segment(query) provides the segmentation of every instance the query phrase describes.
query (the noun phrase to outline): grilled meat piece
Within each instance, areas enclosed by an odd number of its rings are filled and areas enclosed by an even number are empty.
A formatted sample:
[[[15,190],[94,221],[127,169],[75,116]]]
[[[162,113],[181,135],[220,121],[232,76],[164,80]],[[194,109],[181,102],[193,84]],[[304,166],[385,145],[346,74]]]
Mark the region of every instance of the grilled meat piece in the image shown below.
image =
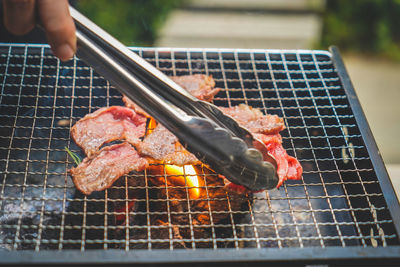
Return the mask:
[[[279,180],[277,185],[277,189],[282,185],[284,181],[288,180],[297,180],[301,179],[302,174],[303,170],[302,167],[296,158],[289,156],[285,150],[282,145],[282,138],[280,134],[275,134],[267,135],[258,133],[254,133],[254,137],[256,138],[265,144],[267,148],[269,153],[274,157],[277,163],[277,172]],[[223,176],[219,175],[222,180],[223,178],[225,185],[225,189],[230,192],[234,192],[238,194],[245,194],[249,192],[249,190],[241,185],[237,185],[232,183]]]
[[[179,143],[177,138],[162,125],[158,125],[151,133],[144,138],[143,142],[137,144],[137,148],[140,154],[153,159],[159,162],[176,165],[195,164],[199,164],[200,162],[194,155],[189,152]],[[277,133],[284,129],[283,120],[275,115],[264,115],[259,109],[253,108],[242,103],[241,105],[229,108],[220,108],[224,113],[234,118],[243,126],[244,126],[254,133]]]
[[[76,167],[69,170],[70,174],[72,175],[75,186],[84,194],[88,195],[94,191],[100,191],[109,187],[121,176],[133,171],[142,171],[148,166],[148,162],[143,158],[140,157],[134,147],[125,142],[125,143],[105,147],[94,154],[92,158],[87,157]]]
[[[71,130],[71,135],[74,140],[85,152],[88,157],[92,157],[104,143],[116,140],[125,140],[134,145],[140,142],[139,138],[145,135],[146,119],[144,116],[137,114],[131,109],[119,106],[113,106],[111,107],[105,107],[87,115],[76,123]]]
[[[144,138],[143,142],[138,143],[137,148],[140,154],[140,155],[148,157],[156,161],[162,162],[168,164],[179,165],[192,164],[197,164],[201,163],[196,157],[185,149],[178,141],[177,137],[160,124],[151,132],[151,133]]]
[[[243,127],[244,127],[253,133],[271,134],[275,134],[285,129],[283,119],[276,115],[272,115],[268,114],[264,115],[259,109],[243,104],[240,104],[237,106],[227,108],[225,107],[220,107],[221,111],[225,114],[230,116],[234,119]]]
[[[138,114],[142,115],[148,118],[150,118],[150,115],[148,114],[141,108],[135,103],[127,97],[128,96],[123,95],[122,100],[124,102],[125,106],[133,110]]]
[[[216,94],[220,91],[220,88],[214,88],[215,82],[211,76],[200,74],[196,74],[194,75],[174,76],[170,77],[171,79],[195,97],[199,99],[204,101],[211,102]],[[122,100],[126,106],[132,109],[137,113],[145,116],[150,117],[147,113],[131,100],[127,97],[123,96]]]
[[[75,181],[86,167],[81,166],[98,160],[91,158],[98,157],[107,150],[97,151],[103,144],[115,140],[125,140],[136,147],[138,153],[127,150],[127,153],[135,154],[135,159],[132,168],[126,168],[119,171],[104,167],[108,172],[113,173],[113,179],[105,179],[101,175],[98,182],[103,185],[99,187],[108,188],[118,177],[128,173],[131,169],[140,170],[135,166],[140,162],[140,166],[144,166],[150,162],[159,162],[176,165],[190,164],[195,165],[201,162],[181,145],[176,137],[160,124],[140,142],[139,138],[145,134],[145,122],[148,115],[125,96],[123,100],[128,108],[115,106],[108,108],[102,108],[91,114],[87,115],[75,124],[71,131],[72,137],[79,146],[83,148],[88,157],[83,163],[71,171]],[[285,127],[282,119],[275,115],[264,114],[258,109],[242,104],[238,106],[226,108],[221,106],[221,111],[230,116],[260,139],[266,144],[269,151],[277,160],[279,181],[278,187],[287,179],[297,179],[301,177],[302,169],[298,161],[288,155],[282,146],[282,140],[279,134]],[[215,83],[211,76],[196,74],[197,75],[178,76],[170,77],[177,83],[197,98],[210,102],[220,89],[214,89]],[[235,192],[246,192],[239,187],[228,183],[226,188],[233,188]],[[79,189],[83,192],[89,193],[95,190]],[[107,160],[99,159],[106,163]]]
[[[215,88],[215,82],[211,75],[209,76],[201,74],[193,74],[195,75],[172,76],[171,79],[192,95],[200,100],[205,100],[203,101],[211,102],[216,94],[220,91],[220,88]]]

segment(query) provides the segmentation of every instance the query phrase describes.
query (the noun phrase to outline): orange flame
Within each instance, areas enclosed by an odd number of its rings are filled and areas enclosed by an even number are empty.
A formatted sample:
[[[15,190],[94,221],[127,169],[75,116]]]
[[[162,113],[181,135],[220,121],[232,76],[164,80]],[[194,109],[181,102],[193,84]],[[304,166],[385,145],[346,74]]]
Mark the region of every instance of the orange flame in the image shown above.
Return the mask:
[[[188,186],[189,188],[189,192],[192,198],[198,198],[200,195],[200,189],[199,178],[193,166],[191,165],[186,165],[182,167],[181,166],[171,165],[165,165],[165,170],[168,175],[175,175],[172,177],[176,178],[181,179],[184,181],[186,181],[184,185]]]
[[[157,125],[157,122],[151,117],[149,121],[148,120],[147,130],[147,134],[150,134],[154,129]]]

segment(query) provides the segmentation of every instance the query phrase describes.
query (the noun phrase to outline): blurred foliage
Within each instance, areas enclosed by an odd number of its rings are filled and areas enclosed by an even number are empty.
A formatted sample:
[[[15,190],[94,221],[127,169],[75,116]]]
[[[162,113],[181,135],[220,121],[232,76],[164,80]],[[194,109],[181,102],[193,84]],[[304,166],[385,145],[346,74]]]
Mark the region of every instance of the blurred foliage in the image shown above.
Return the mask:
[[[354,51],[371,53],[400,60],[400,0],[326,0],[326,12],[323,17],[323,24],[321,44],[324,48],[333,44],[338,46],[341,50]]]
[[[143,46],[151,46],[157,37],[157,34],[171,10],[181,5],[185,0],[112,0],[81,0],[76,2],[77,9],[109,33],[126,45]]]

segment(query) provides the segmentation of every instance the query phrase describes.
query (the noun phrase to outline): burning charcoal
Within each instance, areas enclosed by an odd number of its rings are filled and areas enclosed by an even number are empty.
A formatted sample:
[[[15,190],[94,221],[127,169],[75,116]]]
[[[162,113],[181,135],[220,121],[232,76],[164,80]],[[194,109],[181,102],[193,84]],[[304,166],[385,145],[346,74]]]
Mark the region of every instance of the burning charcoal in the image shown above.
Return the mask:
[[[196,173],[202,173],[201,178],[197,176],[198,182],[198,191],[194,191],[193,182],[185,181],[182,175],[166,175],[166,170],[163,165],[157,165],[150,168],[148,177],[149,183],[156,186],[157,190],[153,191],[148,197],[157,201],[150,202],[151,210],[160,211],[165,211],[162,215],[158,213],[150,214],[151,224],[152,225],[160,220],[165,222],[169,219],[173,225],[180,226],[177,231],[185,240],[196,239],[213,239],[213,234],[212,223],[215,230],[215,238],[224,237],[232,237],[232,230],[218,227],[219,224],[224,225],[231,223],[231,213],[235,220],[241,213],[239,212],[248,209],[248,202],[251,196],[244,196],[229,192],[224,189],[224,182],[213,172],[205,168],[195,167]],[[212,247],[212,242],[197,242],[195,247]],[[234,245],[227,242],[223,247],[229,247]],[[186,247],[191,247],[191,243],[185,242]]]
[[[133,175],[122,178],[116,181],[112,187],[107,191],[109,192],[108,196],[110,200],[113,204],[113,211],[119,213],[113,217],[113,223],[117,225],[121,225],[125,224],[126,220],[126,205],[128,205],[129,218],[129,222],[134,223],[140,218],[135,218],[135,214],[131,213],[140,210],[140,204],[139,199],[145,199],[145,181],[143,176],[134,174]]]
[[[151,232],[151,239],[169,240],[171,235],[173,240],[179,240],[173,242],[173,247],[176,248],[186,248],[186,246],[181,235],[179,227],[177,225],[173,225],[169,226],[168,222],[161,220],[157,220],[154,225],[157,226],[164,226],[163,228],[153,229]],[[156,243],[152,244],[152,247],[157,248],[169,248],[170,244],[165,242],[161,243]]]
[[[85,197],[80,191],[76,190],[73,200],[69,201],[69,206],[65,213],[64,224],[63,239],[71,241],[63,245],[63,249],[77,249],[81,248],[82,244],[85,240],[100,240],[104,238],[104,229],[95,229],[94,227],[105,226],[105,219],[104,214],[106,209],[104,200],[105,192],[96,192],[90,195],[90,197]],[[102,248],[102,243],[85,244],[85,248]],[[109,223],[108,218],[106,223]]]
[[[147,242],[142,242],[141,240],[149,240],[149,232],[147,226],[147,219],[145,215],[140,215],[146,213],[145,196],[146,198],[145,181],[141,175],[128,177],[127,179],[120,179],[113,187],[109,189],[109,198],[117,200],[113,202],[113,206],[114,212],[119,212],[119,214],[114,216],[114,224],[119,225],[126,225],[126,203],[128,203],[129,216],[128,220],[131,227],[129,230],[130,243],[129,245],[130,249],[140,249],[149,248]],[[151,247],[156,249],[169,248],[171,243],[169,243],[170,237],[167,216],[161,216],[159,215],[151,218],[152,222],[154,220],[151,224],[150,236],[152,240],[165,240],[165,241],[152,243]],[[172,238],[176,240],[182,240],[182,237],[177,226],[172,226],[171,228]],[[126,233],[126,228],[116,229],[115,234],[116,239],[125,239]],[[185,248],[185,245],[183,241],[179,241],[177,242],[173,242],[173,246],[179,248]],[[128,186],[128,191],[126,191],[125,182]],[[126,200],[126,194],[128,194],[128,200]],[[117,247],[125,247],[122,244]]]

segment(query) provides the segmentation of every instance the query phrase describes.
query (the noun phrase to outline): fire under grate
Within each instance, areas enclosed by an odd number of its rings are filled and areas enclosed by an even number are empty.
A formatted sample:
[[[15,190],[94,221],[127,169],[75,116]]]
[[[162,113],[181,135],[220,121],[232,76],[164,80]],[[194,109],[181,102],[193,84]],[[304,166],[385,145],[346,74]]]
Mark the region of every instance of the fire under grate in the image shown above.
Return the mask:
[[[212,75],[221,91],[213,102],[220,106],[232,106],[244,103],[284,118],[287,128],[282,132],[283,144],[289,154],[296,157],[304,168],[303,178],[298,181],[286,181],[281,188],[242,197],[225,192],[217,175],[203,166],[194,166],[197,175],[185,173],[188,179],[168,174],[165,166],[153,166],[142,173],[133,173],[118,180],[110,189],[85,196],[75,189],[67,170],[75,164],[65,151],[65,146],[82,157],[83,153],[70,138],[70,129],[74,123],[88,113],[106,106],[123,105],[120,93],[77,58],[63,64],[52,56],[47,46],[2,44],[0,48],[1,93],[0,98],[0,171],[1,178],[0,201],[0,248],[8,250],[54,250],[75,249],[79,250],[100,249],[144,250],[163,249],[171,250],[205,248],[226,248],[345,247],[349,246],[378,247],[399,245],[399,237],[375,171],[354,114],[329,52],[324,51],[140,49],[134,50],[168,75],[204,74]],[[189,176],[198,177],[198,185],[188,183]]]

